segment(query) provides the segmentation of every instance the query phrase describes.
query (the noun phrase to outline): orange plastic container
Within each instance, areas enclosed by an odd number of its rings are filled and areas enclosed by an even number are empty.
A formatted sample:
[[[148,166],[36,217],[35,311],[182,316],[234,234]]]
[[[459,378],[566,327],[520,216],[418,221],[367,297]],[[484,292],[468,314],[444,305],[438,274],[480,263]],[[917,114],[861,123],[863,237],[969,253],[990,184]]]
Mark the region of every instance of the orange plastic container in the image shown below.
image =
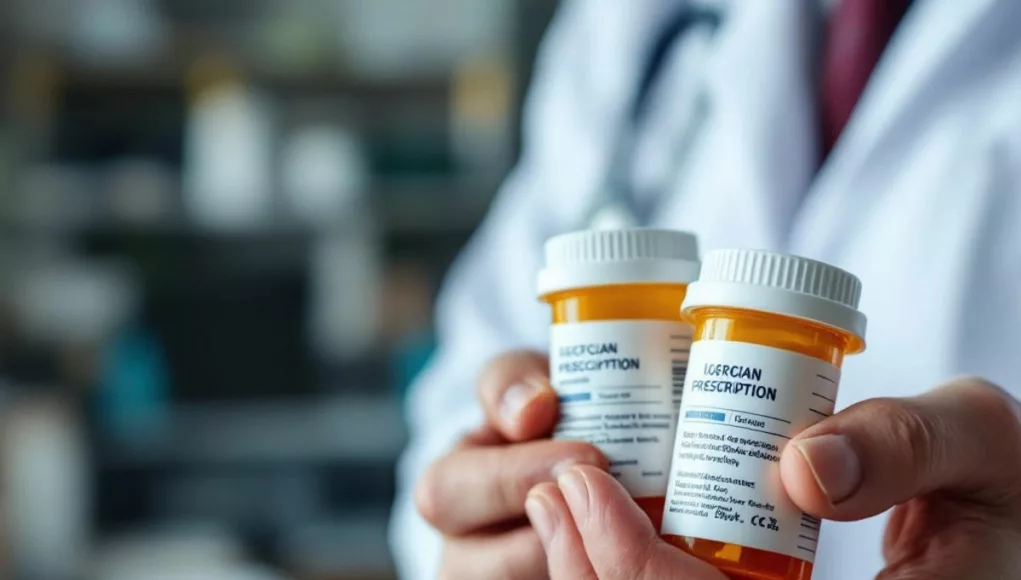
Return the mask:
[[[552,437],[587,441],[599,447],[610,459],[610,471],[627,489],[658,528],[663,513],[665,489],[692,328],[676,314],[685,297],[687,286],[698,274],[697,247],[691,234],[662,230],[634,229],[630,230],[578,232],[550,239],[546,247],[546,267],[540,275],[539,296],[552,307],[551,353],[551,382],[561,398],[561,420]]]
[[[776,580],[809,580],[821,523],[793,507],[779,483],[778,458],[789,438],[833,412],[840,369],[845,355],[862,351],[865,320],[856,310],[861,284],[852,275],[825,264],[795,257],[744,250],[713,252],[706,258],[701,280],[691,286],[683,311],[694,325],[693,346],[678,430],[663,530],[666,541],[717,567],[733,579]]]

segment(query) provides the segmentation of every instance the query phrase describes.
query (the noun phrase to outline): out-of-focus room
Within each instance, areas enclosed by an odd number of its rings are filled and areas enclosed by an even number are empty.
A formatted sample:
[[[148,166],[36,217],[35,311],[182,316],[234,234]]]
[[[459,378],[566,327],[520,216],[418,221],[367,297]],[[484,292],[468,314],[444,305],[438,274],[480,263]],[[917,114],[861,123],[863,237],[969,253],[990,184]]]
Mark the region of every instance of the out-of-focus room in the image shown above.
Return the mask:
[[[401,404],[408,386],[433,349],[432,304],[445,271],[478,224],[519,149],[519,108],[539,40],[555,7],[554,0],[8,0],[0,4],[0,73],[4,79],[0,139],[0,577],[18,580],[381,580],[395,577],[385,538],[397,459],[406,440]]]

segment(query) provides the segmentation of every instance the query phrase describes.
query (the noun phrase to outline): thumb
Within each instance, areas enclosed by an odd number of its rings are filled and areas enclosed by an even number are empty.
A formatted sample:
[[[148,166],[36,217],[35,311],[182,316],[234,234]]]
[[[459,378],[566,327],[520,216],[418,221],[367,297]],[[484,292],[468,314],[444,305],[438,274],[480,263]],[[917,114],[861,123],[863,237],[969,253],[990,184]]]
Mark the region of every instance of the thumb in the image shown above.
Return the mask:
[[[608,474],[599,470],[580,466],[569,469],[557,479],[563,503],[570,514],[567,520],[572,521],[593,569],[600,580],[725,580],[723,574],[708,564],[692,557],[660,539],[648,517],[629,496],[622,486]]]
[[[508,441],[519,442],[532,440],[548,435],[552,432],[557,420],[559,409],[557,394],[549,385],[548,372],[548,357],[538,352],[522,350],[508,352],[489,361],[479,376],[477,383],[477,395],[487,419],[487,424]]]
[[[859,403],[807,429],[788,444],[781,459],[781,475],[788,494],[800,508],[818,517],[839,520],[855,520],[873,516],[916,497],[937,491],[950,491],[980,503],[996,506],[1017,495],[1021,474],[1021,431],[1015,401],[1000,389],[977,379],[960,379],[925,395],[907,399],[876,399]]]

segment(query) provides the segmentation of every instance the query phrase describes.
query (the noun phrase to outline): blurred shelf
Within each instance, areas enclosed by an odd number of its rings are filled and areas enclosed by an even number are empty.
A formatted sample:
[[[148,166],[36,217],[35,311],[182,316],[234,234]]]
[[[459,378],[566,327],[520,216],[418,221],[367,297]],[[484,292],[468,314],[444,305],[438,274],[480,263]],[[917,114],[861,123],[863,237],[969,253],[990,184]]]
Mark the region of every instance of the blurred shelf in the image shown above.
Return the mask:
[[[374,578],[393,577],[395,573],[387,547],[389,513],[385,511],[372,511],[363,513],[344,514],[339,517],[310,523],[284,532],[281,539],[281,557],[286,567],[295,571],[303,578]]]
[[[386,232],[396,235],[453,232],[471,233],[483,221],[499,185],[500,178],[488,178],[477,180],[434,180],[423,185],[412,180],[395,180],[380,189],[381,195],[371,196],[374,212]]]
[[[427,236],[443,234],[469,235],[483,221],[500,180],[494,178],[467,180],[440,177],[383,179],[372,187],[368,199],[368,215],[384,236]],[[204,226],[179,215],[168,216],[147,220],[124,220],[109,216],[98,215],[72,220],[47,222],[39,220],[0,219],[0,230],[9,235],[83,236],[90,235],[119,236],[180,236],[234,239],[273,237],[308,237],[335,231],[350,225],[352,219],[365,219],[365,213],[341,217],[336,220],[312,223],[287,216],[274,217],[261,223],[222,229]]]
[[[281,401],[235,404],[196,404],[179,406],[170,416],[161,432],[111,449],[110,465],[123,468],[173,464],[211,464],[220,465],[331,462],[394,462],[405,444],[406,433],[399,400],[394,397],[335,397],[303,402]]]
[[[292,73],[240,68],[236,69],[234,77],[250,84],[276,93],[302,95],[340,95],[358,98],[368,105],[399,97],[405,104],[410,97],[423,102],[440,102],[447,104],[452,90],[452,77],[445,74],[431,74],[394,77],[374,77],[345,72],[337,68],[324,67],[319,69]],[[152,92],[185,91],[191,83],[187,66],[161,65],[149,67],[87,67],[78,65],[58,67],[58,87],[64,91],[89,92]]]

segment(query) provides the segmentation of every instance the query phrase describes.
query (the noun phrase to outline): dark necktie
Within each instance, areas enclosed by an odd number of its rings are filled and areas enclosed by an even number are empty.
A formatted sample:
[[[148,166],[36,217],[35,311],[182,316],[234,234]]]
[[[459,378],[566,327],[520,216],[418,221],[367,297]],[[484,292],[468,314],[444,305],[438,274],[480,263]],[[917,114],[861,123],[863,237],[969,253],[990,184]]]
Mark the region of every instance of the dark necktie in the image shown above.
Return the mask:
[[[849,120],[881,55],[910,4],[910,0],[837,0],[827,26],[823,51],[821,83],[821,116],[824,157],[829,153]]]

